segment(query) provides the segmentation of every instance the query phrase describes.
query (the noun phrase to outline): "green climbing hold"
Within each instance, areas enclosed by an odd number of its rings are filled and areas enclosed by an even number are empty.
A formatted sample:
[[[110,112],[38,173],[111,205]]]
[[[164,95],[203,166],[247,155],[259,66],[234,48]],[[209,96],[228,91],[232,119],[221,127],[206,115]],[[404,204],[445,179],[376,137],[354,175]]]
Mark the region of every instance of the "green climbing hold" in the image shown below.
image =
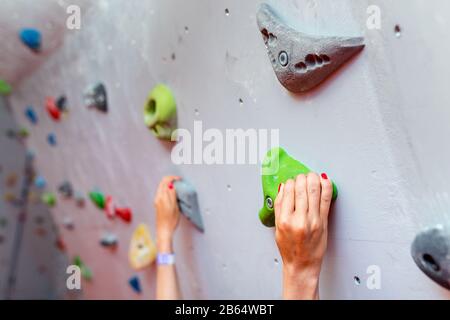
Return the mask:
[[[151,92],[146,102],[144,109],[144,120],[146,125],[156,137],[167,140],[171,140],[172,134],[176,127],[176,101],[170,89],[166,86],[162,84],[158,84]]]
[[[12,89],[11,85],[4,80],[0,79],[0,94],[5,96],[11,94],[12,90]]]
[[[310,169],[300,162],[291,157],[281,148],[274,148],[268,152],[262,166],[262,182],[264,197],[264,204],[259,213],[259,218],[264,225],[268,227],[275,227],[274,203],[278,192],[278,188],[280,184],[285,182],[290,179],[295,179],[300,174],[306,174],[312,171]],[[333,200],[337,199],[338,192],[335,184],[333,182]]]
[[[93,191],[89,193],[89,196],[92,202],[100,209],[104,209],[105,207],[106,200],[105,199],[105,195],[102,193],[98,191]]]
[[[56,205],[57,199],[56,201],[56,196],[54,193],[48,192],[47,193],[43,193],[41,199],[43,203],[50,207],[54,207]]]
[[[86,266],[86,265],[82,260],[80,256],[75,256],[73,260],[73,264],[79,267],[81,272],[81,276],[86,280],[91,281],[93,277],[93,273],[90,268]]]

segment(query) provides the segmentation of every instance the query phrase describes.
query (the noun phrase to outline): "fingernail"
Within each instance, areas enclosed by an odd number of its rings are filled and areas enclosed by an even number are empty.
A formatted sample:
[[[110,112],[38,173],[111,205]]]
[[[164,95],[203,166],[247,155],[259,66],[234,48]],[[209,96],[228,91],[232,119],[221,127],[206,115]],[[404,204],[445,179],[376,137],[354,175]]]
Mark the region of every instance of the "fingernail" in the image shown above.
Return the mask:
[[[169,183],[168,187],[170,188],[168,189],[173,189],[173,183],[171,183],[173,182]]]
[[[280,183],[278,187],[278,194],[280,192],[281,186],[283,184]]]
[[[328,178],[327,174],[326,173],[322,173],[321,176],[323,179],[327,180]]]

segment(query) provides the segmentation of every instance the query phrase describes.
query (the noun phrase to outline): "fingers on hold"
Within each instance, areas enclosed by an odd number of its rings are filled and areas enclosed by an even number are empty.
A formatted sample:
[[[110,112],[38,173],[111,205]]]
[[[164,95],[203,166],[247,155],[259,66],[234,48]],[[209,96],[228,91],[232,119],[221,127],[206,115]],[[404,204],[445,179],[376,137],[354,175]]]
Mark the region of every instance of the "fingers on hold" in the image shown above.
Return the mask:
[[[283,199],[283,194],[284,184],[280,184],[279,189],[279,191],[276,197],[274,205],[275,215],[276,216],[280,213],[282,201]]]
[[[307,176],[307,182],[308,204],[308,213],[319,214],[320,199],[321,189],[321,184],[320,179],[318,175],[314,173],[309,173]]]
[[[322,187],[321,195],[320,210],[322,215],[328,215],[331,203],[332,202],[333,190],[332,182],[328,179],[321,178],[321,189]]]
[[[281,215],[289,215],[294,211],[295,203],[295,182],[291,179],[290,179],[285,183],[283,193],[283,200],[281,206]]]
[[[296,177],[296,178],[295,184],[296,210],[302,210],[302,212],[307,210],[308,206],[307,191],[306,184],[307,186],[307,180],[305,174],[301,174]]]

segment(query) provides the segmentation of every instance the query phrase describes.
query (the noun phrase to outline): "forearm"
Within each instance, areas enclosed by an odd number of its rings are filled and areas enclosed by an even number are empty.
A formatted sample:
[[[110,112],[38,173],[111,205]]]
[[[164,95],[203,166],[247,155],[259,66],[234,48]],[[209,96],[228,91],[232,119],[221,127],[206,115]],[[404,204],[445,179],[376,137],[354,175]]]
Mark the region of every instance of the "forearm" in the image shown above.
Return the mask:
[[[320,270],[303,270],[295,268],[285,267],[283,270],[283,298],[287,300],[319,300],[319,278]]]
[[[157,288],[156,293],[156,300],[177,300],[181,299],[181,297],[175,265],[157,265],[157,279],[156,284]],[[158,239],[157,247],[158,249],[158,253],[173,253],[173,248],[171,240],[163,239]]]

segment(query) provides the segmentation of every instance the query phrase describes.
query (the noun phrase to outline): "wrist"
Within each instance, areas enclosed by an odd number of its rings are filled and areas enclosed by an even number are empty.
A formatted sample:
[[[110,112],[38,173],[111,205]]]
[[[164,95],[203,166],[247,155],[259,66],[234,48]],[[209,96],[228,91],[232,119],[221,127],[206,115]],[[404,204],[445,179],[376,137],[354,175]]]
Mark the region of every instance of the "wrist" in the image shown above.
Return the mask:
[[[283,296],[285,299],[310,300],[318,299],[320,267],[311,267],[301,268],[290,266],[285,266],[283,269]]]
[[[173,251],[172,238],[170,237],[165,236],[163,237],[158,236],[157,239],[157,249],[158,253],[173,253]]]

